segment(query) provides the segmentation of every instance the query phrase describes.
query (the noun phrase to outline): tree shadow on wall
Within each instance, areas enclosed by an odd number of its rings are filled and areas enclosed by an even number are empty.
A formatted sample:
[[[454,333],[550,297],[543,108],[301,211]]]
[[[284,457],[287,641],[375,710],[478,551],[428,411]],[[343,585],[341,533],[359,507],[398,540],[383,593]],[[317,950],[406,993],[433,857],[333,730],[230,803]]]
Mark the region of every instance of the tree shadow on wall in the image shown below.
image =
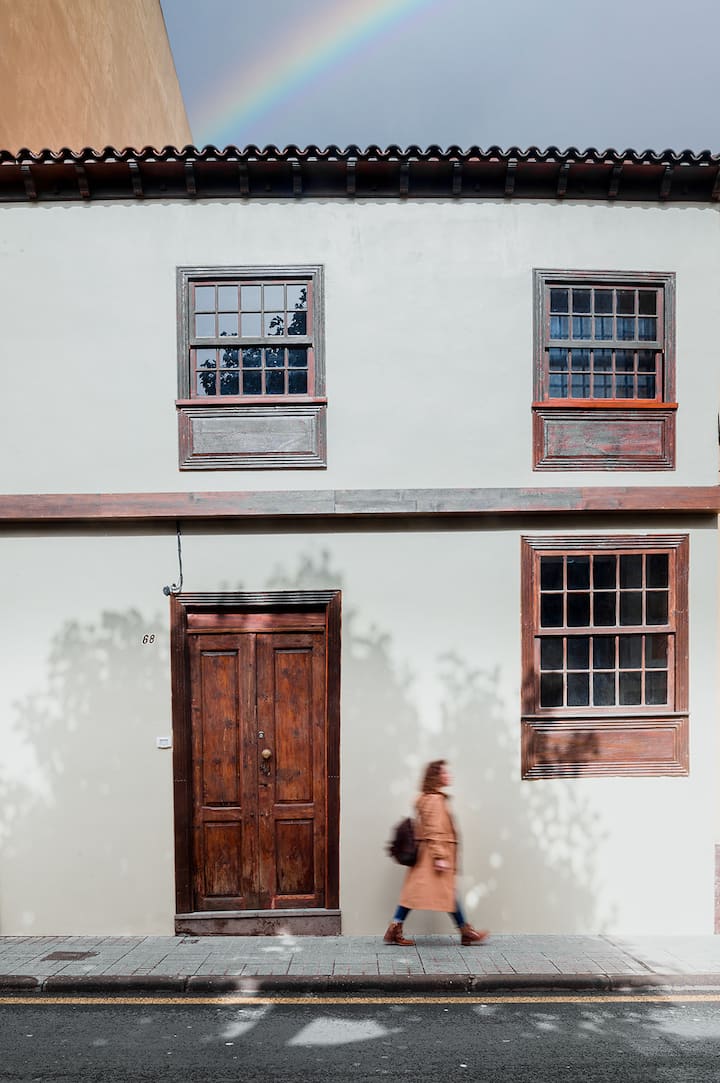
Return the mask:
[[[144,923],[144,898],[158,896],[157,884],[147,885],[148,871],[172,867],[172,822],[166,814],[156,823],[158,809],[164,815],[171,789],[170,753],[154,752],[156,734],[171,733],[169,693],[169,649],[166,621],[159,616],[148,619],[134,608],[124,612],[103,612],[95,623],[66,622],[51,641],[46,674],[34,691],[14,705],[13,729],[35,764],[26,781],[6,774],[1,784],[0,846],[5,877],[5,907],[19,915],[23,931],[121,932],[113,915],[125,912],[139,925],[154,924],[151,917]],[[97,913],[96,928],[67,929],[70,914]],[[58,912],[66,915],[62,929],[58,929]]]
[[[454,653],[440,658],[440,675],[444,691],[442,709],[443,732],[457,780],[455,788],[463,803],[463,866],[469,907],[484,924],[515,931],[577,932],[600,931],[613,919],[613,913],[599,913],[595,854],[606,836],[600,818],[570,778],[562,782],[524,781],[520,779],[520,734],[519,711],[511,714],[498,691],[500,672],[479,670]]]

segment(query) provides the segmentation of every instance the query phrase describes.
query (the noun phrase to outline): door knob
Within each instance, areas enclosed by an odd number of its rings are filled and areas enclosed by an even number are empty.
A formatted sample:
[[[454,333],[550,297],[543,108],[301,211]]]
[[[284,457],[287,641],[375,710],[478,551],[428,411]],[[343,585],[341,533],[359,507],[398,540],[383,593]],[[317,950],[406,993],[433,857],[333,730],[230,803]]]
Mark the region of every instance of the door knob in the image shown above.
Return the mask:
[[[270,761],[272,757],[272,753],[270,749],[266,748],[261,751],[261,757],[262,761],[260,765],[260,769],[264,775],[269,776],[270,774]]]
[[[261,753],[263,760],[267,760],[271,759],[272,755],[271,749],[263,749]]]

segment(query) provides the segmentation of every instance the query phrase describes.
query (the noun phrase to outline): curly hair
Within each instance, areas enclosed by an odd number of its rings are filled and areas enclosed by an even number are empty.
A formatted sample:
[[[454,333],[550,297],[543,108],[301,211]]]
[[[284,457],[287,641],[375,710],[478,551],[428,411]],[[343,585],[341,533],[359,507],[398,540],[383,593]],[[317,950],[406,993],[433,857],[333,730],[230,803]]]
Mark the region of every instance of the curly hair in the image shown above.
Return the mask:
[[[425,769],[421,785],[421,793],[433,793],[441,791],[442,786],[441,777],[447,764],[447,760],[441,759],[430,762]]]

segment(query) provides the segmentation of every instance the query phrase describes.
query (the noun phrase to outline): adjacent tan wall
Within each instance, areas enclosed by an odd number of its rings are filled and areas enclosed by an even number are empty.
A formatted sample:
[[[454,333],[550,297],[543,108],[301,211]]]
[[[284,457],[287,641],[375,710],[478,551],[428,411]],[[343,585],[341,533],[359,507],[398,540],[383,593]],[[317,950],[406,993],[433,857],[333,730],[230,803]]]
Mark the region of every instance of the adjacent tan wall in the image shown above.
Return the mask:
[[[10,150],[70,147],[74,149],[174,144],[179,147],[193,142],[173,62],[159,0],[0,0],[0,147]]]

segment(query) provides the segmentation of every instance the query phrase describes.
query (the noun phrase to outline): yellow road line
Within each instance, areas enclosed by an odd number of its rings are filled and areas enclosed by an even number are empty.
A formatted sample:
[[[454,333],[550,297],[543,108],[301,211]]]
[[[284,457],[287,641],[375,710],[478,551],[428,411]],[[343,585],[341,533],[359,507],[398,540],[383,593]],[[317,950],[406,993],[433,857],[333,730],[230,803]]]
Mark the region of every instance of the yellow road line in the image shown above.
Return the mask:
[[[678,1003],[720,1003],[720,993],[663,994],[537,995],[495,995],[411,996],[397,997],[392,995],[371,997],[310,995],[306,996],[257,996],[234,994],[207,996],[77,996],[57,996],[42,994],[30,996],[0,996],[0,1006],[27,1005],[45,1006],[60,1005],[100,1005],[213,1006],[298,1005],[302,1006],[327,1005],[394,1005],[398,1004],[427,1005],[544,1004]]]

